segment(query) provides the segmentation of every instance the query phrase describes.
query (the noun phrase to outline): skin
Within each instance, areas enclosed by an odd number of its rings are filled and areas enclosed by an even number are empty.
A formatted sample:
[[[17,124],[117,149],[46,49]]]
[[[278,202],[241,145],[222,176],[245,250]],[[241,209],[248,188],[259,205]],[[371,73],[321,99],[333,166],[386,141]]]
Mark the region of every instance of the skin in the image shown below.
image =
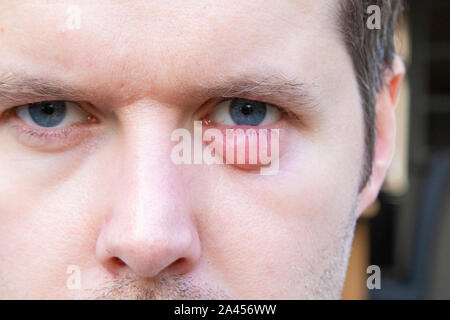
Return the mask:
[[[13,127],[21,121],[7,111],[17,106],[56,98],[51,96],[40,99],[22,94],[14,96],[19,89],[11,84],[9,98],[0,95],[0,298],[50,299],[95,298],[215,298],[259,299],[340,298],[356,219],[376,197],[392,156],[395,131],[394,106],[403,71],[401,60],[395,59],[393,70],[385,73],[386,84],[377,95],[377,141],[371,181],[362,191],[358,189],[365,151],[363,117],[353,65],[336,26],[336,1],[315,0],[281,1],[237,1],[215,2],[199,0],[111,1],[16,1],[0,0],[0,74],[9,73],[71,86],[77,89],[77,100],[71,95],[62,100],[81,102],[95,119],[65,140],[40,141],[28,138]],[[303,84],[311,98],[300,106],[281,96],[248,97],[274,104],[295,114],[268,126],[280,130],[280,163],[277,175],[262,176],[247,168],[230,165],[175,165],[169,156],[173,145],[169,135],[177,128],[192,128],[192,121],[213,108],[220,96],[212,96],[208,89],[221,81],[280,75]],[[67,23],[69,5],[78,5],[81,10],[80,29],[69,29]],[[68,266],[78,266],[82,286],[78,289],[67,288]]]

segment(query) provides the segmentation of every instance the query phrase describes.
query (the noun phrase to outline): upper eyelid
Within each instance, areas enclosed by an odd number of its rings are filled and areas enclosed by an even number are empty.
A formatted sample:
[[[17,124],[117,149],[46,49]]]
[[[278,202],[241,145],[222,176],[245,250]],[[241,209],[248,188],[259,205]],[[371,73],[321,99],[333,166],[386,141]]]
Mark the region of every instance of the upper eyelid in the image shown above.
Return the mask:
[[[276,109],[277,109],[279,113],[279,118],[274,122],[270,124],[271,125],[283,119],[284,118],[291,118],[291,116],[288,111],[286,111],[282,108],[272,103],[270,103],[254,99],[251,99],[239,97],[238,99],[243,99],[258,102],[262,102],[268,105],[274,106],[272,107]],[[230,101],[235,98],[236,100],[236,96],[231,98],[227,98],[223,99],[214,105],[212,108],[210,107],[208,112],[205,112],[205,115],[201,118],[203,122],[205,119],[207,123],[214,123],[218,125],[222,125],[220,123],[216,123],[215,121],[210,118],[210,115],[217,111],[214,109],[220,104],[226,101]],[[268,126],[270,125],[268,124],[264,124],[261,126]]]
[[[299,120],[300,119],[300,115],[294,112],[288,107],[281,106],[277,104],[272,102],[271,103],[269,99],[264,100],[256,98],[254,98],[250,95],[246,97],[243,96],[239,97],[226,97],[222,100],[218,102],[215,106],[225,101],[231,100],[234,98],[240,98],[248,100],[254,100],[252,101],[262,102],[271,105],[279,110],[283,116],[286,116],[290,118],[295,120]]]
[[[287,120],[293,121],[294,124],[294,122],[303,121],[302,118],[303,118],[301,113],[293,111],[296,108],[292,108],[288,105],[282,106],[279,104],[269,101],[275,101],[277,98],[271,96],[269,99],[263,99],[256,97],[255,97],[251,94],[250,94],[246,96],[245,95],[240,97],[226,97],[221,101],[219,103],[224,102],[222,101],[230,100],[234,98],[239,98],[256,101],[261,102],[272,105],[280,111],[282,117],[283,117]],[[306,108],[301,108],[302,110]]]
[[[45,100],[28,103],[21,105],[25,105],[42,102],[58,101],[62,101],[71,103],[76,104],[78,108],[87,114],[91,115],[97,118],[99,117],[98,112],[95,107],[91,103],[84,101],[80,101],[66,100],[61,99],[57,100]],[[16,108],[20,106],[17,106],[13,108]]]
[[[92,123],[92,124],[97,123],[99,123],[98,117],[91,112],[87,110],[86,111],[86,106],[83,106],[81,102],[62,100],[46,100],[42,101],[38,101],[41,102],[62,101],[68,103],[76,104],[77,112],[82,112],[86,114],[86,121]],[[32,103],[28,103],[24,104],[8,109],[8,114],[18,116],[17,111],[20,108],[26,107],[26,106],[34,103],[38,103],[39,102],[34,102]],[[70,127],[70,125],[69,125],[65,127]],[[40,128],[39,126],[36,128]]]
[[[212,105],[208,106],[206,111],[200,111],[201,118],[209,114],[221,103],[235,99],[243,99],[256,101],[265,103],[271,105],[277,109],[284,114],[291,116],[297,117],[298,116],[287,108],[275,103],[271,101],[273,99],[263,99],[255,97],[251,94],[244,94],[238,97],[236,96],[225,96],[218,98],[212,100],[216,100]],[[83,111],[97,118],[99,118],[98,110],[91,103],[83,101],[78,101],[58,99],[58,100],[49,99],[47,100],[42,100],[25,103],[11,107],[5,107],[6,110],[13,110],[18,108],[24,106],[31,104],[40,102],[53,101],[62,101],[74,103]],[[0,114],[2,111],[0,105]]]
[[[239,98],[261,102],[269,104],[277,108],[282,114],[290,119],[297,121],[301,119],[306,112],[318,112],[318,102],[312,99],[311,100],[297,101],[288,101],[288,98],[283,97],[283,93],[279,94],[273,93],[260,96],[253,92],[249,91],[238,96],[224,96],[219,103],[226,100],[230,100],[234,98]]]
[[[210,99],[210,101],[203,104],[203,106],[210,104],[211,100],[215,103],[207,108],[207,112],[201,110],[205,110],[201,104],[194,113],[194,116],[201,116],[196,119],[203,118],[212,112],[214,108],[220,103],[235,98],[239,98],[263,102],[272,105],[278,109],[286,120],[290,120],[296,122],[304,120],[305,112],[316,113],[320,110],[317,106],[318,103],[316,99],[295,100],[294,102],[290,101],[284,96],[283,92],[279,93],[267,92],[261,96],[252,90],[249,90],[245,92],[241,92],[238,96],[226,95]],[[27,104],[45,101],[64,101],[76,103],[79,107],[82,110],[88,114],[93,116],[93,122],[101,123],[105,115],[103,111],[91,103],[86,101],[79,101],[72,99],[51,99],[39,100],[35,100],[32,102],[24,103]],[[0,118],[2,115],[2,106],[0,103]],[[10,109],[18,107],[18,105],[4,109]],[[301,105],[298,104],[299,101]]]
[[[215,108],[217,108],[219,104],[220,104],[226,101],[230,101],[233,99],[243,99],[261,102],[272,105],[282,112],[283,114],[288,112],[284,109],[284,108],[269,102],[264,101],[248,97],[242,96],[238,97],[234,96],[226,97],[223,96],[221,97],[210,100],[204,104],[194,113],[193,118],[196,119],[202,119],[208,116],[215,111]]]

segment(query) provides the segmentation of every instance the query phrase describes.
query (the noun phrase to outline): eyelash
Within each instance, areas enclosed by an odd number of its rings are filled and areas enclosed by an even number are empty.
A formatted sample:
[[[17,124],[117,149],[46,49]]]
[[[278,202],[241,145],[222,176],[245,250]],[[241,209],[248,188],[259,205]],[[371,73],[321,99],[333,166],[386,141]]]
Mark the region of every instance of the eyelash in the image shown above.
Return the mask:
[[[57,127],[45,128],[37,126],[31,126],[18,118],[16,110],[23,105],[11,108],[5,112],[5,118],[15,118],[17,123],[10,125],[20,141],[32,147],[50,150],[60,149],[64,147],[74,147],[93,133],[92,124],[99,124],[100,122],[87,108],[85,103],[77,103],[83,111],[88,115],[85,123],[76,123],[66,127]],[[266,101],[241,97],[222,97],[205,111],[200,119],[207,125],[211,125],[211,121],[206,118],[211,115],[215,108],[222,102],[237,98],[252,100],[269,104],[277,108],[281,114],[280,120],[285,119],[289,121],[297,121],[301,119],[298,116],[284,108]]]
[[[302,119],[301,117],[293,112],[286,108],[281,107],[275,103],[268,102],[268,99],[262,99],[249,96],[238,96],[236,97],[223,97],[218,100],[214,100],[211,106],[209,102],[207,108],[201,108],[199,115],[198,114],[196,118],[201,120],[205,125],[209,125],[213,124],[212,120],[208,118],[212,113],[215,107],[224,102],[236,98],[251,100],[264,103],[276,107],[281,114],[280,120],[284,119],[285,120],[295,123],[299,123]]]
[[[13,119],[14,121],[8,125],[19,141],[28,146],[46,151],[51,151],[64,149],[76,146],[92,134],[95,129],[96,128],[91,125],[99,123],[99,120],[87,110],[83,103],[77,103],[82,111],[86,113],[86,122],[75,123],[64,127],[52,127],[46,128],[35,125],[35,126],[28,124],[18,116],[17,109],[25,105],[16,106],[10,109],[5,112],[2,118],[8,120]]]

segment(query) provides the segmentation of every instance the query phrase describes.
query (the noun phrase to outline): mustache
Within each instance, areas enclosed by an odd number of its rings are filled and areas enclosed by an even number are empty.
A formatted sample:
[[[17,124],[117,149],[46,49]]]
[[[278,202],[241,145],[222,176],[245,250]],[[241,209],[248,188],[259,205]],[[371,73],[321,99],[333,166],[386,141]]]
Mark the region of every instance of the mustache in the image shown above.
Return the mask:
[[[128,275],[123,277],[110,279],[103,283],[100,288],[91,290],[90,291],[91,298],[97,300],[219,300],[230,299],[223,289],[211,286],[207,283],[200,283],[189,277],[173,275],[169,276],[165,275],[152,279],[142,278],[132,275]]]

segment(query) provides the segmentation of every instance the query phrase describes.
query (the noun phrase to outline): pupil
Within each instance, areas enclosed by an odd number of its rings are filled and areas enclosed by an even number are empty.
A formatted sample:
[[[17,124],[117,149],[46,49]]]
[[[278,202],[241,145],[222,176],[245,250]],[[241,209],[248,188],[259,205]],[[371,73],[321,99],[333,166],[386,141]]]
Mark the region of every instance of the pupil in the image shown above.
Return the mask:
[[[253,112],[253,108],[252,105],[249,104],[245,104],[245,105],[241,107],[241,111],[244,115],[248,115]]]
[[[41,107],[41,111],[46,114],[49,115],[53,114],[55,110],[54,106],[52,105],[54,104],[48,103],[46,104],[45,104]]]

